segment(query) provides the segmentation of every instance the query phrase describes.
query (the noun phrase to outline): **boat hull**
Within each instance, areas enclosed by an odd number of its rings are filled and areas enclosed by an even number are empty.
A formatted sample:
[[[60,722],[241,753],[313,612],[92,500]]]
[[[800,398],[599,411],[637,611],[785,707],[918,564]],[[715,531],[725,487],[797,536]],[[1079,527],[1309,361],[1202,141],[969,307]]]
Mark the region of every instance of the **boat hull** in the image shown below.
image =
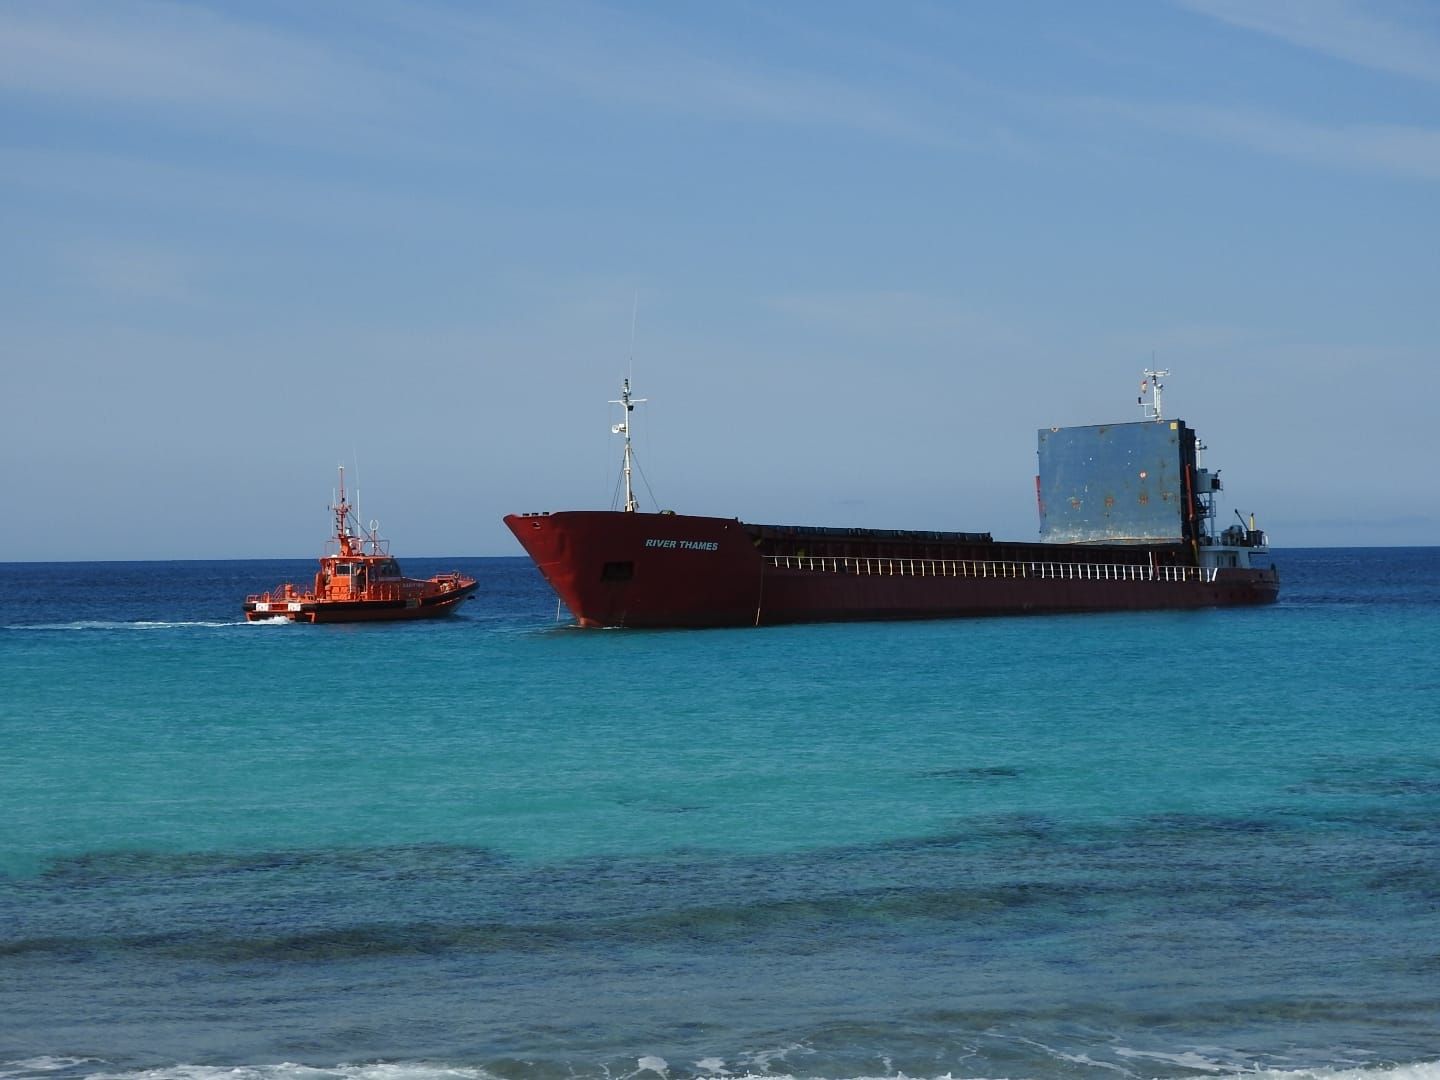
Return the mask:
[[[320,623],[375,622],[436,618],[452,614],[463,600],[472,595],[478,587],[478,582],[470,581],[440,593],[424,593],[398,598],[370,599],[321,600],[304,597],[292,599],[282,596],[269,599],[247,600],[243,608],[247,621],[266,621],[282,618],[295,622]]]
[[[907,551],[902,542],[879,543],[834,557],[804,553],[770,554],[757,529],[735,520],[684,515],[576,511],[542,515],[510,515],[504,520],[579,623],[588,627],[719,627],[827,621],[927,619],[1011,614],[1196,608],[1270,603],[1278,596],[1278,577],[1273,569],[1204,569],[1194,566],[1159,565],[1149,549],[1042,544],[970,546],[965,557],[928,557]],[[872,534],[882,540],[898,534]]]

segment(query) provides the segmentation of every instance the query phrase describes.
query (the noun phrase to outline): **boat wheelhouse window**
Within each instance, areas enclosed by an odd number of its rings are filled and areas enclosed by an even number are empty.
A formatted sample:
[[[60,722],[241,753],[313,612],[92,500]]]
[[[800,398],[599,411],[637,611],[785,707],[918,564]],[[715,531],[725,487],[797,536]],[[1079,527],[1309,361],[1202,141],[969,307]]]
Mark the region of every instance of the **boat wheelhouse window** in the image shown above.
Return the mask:
[[[400,577],[401,571],[397,561],[393,559],[391,559],[377,565],[376,576],[385,578]]]
[[[337,576],[350,576],[352,572],[352,564],[346,563],[336,563],[334,567],[334,574]]]
[[[601,581],[627,581],[633,579],[634,565],[633,561],[624,561],[622,562],[606,562],[602,568]]]

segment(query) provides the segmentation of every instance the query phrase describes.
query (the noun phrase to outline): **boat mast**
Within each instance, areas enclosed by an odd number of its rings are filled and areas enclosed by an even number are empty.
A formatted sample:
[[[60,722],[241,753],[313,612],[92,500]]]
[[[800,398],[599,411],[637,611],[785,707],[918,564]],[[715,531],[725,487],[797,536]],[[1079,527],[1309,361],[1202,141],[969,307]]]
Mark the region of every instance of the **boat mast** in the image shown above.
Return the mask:
[[[634,405],[649,399],[632,398],[629,377],[622,379],[621,399],[612,399],[609,403],[622,405],[622,421],[612,426],[612,433],[623,435],[624,441],[623,472],[626,499],[624,508],[625,512],[637,512],[639,503],[634,493],[632,482],[633,450],[629,420],[629,415],[634,409]]]
[[[342,464],[338,467],[339,475],[339,488],[337,505],[333,507],[336,517],[336,539],[338,547],[338,553],[343,556],[349,556],[355,553],[351,543],[347,520],[350,508],[346,500],[344,481],[344,468]]]
[[[1167,370],[1147,369],[1143,373],[1144,377],[1140,386],[1141,396],[1137,399],[1147,419],[1158,421],[1163,420],[1162,399],[1163,384],[1159,381],[1162,377],[1166,377],[1171,373]],[[1148,388],[1153,391],[1153,399],[1148,405],[1145,401],[1144,396]]]

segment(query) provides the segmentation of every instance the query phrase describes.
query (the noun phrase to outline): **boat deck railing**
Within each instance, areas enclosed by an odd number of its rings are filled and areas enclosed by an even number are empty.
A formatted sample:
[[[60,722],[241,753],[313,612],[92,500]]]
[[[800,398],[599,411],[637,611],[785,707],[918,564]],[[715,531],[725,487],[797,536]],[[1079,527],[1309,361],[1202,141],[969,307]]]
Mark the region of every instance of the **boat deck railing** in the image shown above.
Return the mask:
[[[1189,582],[1210,583],[1216,580],[1217,568],[1139,564],[991,560],[958,560],[899,558],[791,556],[764,556],[771,568],[862,575],[932,577],[983,579],[995,578],[1061,580]]]
[[[372,581],[362,590],[356,590],[334,583],[317,593],[312,589],[281,585],[266,593],[247,595],[247,602],[278,603],[301,602],[388,601],[405,600],[419,595],[413,579]],[[447,593],[460,587],[464,579],[458,570],[435,575],[434,580],[440,593]]]
[[[247,602],[267,602],[271,603],[337,601],[389,601],[405,599],[407,595],[402,585],[395,583],[372,583],[365,590],[353,590],[333,585],[317,593],[311,589],[287,589],[282,585],[267,593],[247,595]]]

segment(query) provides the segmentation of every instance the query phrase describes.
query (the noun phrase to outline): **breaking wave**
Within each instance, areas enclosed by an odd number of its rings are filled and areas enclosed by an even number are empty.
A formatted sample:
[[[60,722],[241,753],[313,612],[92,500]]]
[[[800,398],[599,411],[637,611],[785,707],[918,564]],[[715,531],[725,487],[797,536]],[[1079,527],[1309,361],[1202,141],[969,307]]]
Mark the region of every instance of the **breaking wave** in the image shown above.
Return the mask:
[[[119,1068],[102,1059],[44,1056],[0,1063],[0,1080],[509,1080],[517,1076],[546,1076],[551,1071],[533,1062],[505,1061],[490,1067],[429,1062],[353,1063],[319,1066],[290,1063],[227,1066],[184,1064],[138,1069]],[[1131,1064],[1106,1063],[1106,1069],[1135,1080],[1202,1075],[1215,1080],[1440,1080],[1440,1061],[1295,1069],[1246,1068],[1231,1059],[1214,1058],[1194,1050],[1171,1054],[1120,1050],[1117,1055]],[[601,1065],[591,1070],[564,1067],[563,1074],[573,1080],[754,1080],[832,1080],[813,1072],[786,1070],[788,1056],[803,1056],[807,1048],[798,1045],[779,1049],[741,1054],[730,1060],[716,1057],[673,1063],[657,1055],[643,1055]],[[952,1069],[934,1074],[909,1073],[891,1068],[886,1061],[883,1071],[861,1073],[833,1080],[1001,1080]],[[1093,1066],[1101,1063],[1064,1054],[1055,1054],[1060,1061]],[[1046,1080],[1018,1075],[1003,1080]]]

